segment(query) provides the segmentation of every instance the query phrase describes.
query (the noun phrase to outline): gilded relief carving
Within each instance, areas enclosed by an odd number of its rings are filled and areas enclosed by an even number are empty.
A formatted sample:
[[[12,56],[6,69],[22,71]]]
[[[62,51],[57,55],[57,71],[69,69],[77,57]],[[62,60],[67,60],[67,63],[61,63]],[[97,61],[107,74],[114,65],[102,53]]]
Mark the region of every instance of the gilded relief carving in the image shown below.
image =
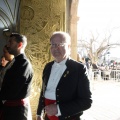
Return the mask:
[[[29,6],[24,6],[21,14],[21,18],[24,20],[32,20],[34,16],[34,10]]]
[[[32,0],[27,4],[30,6],[24,6],[23,4],[27,5],[26,1],[22,1],[23,5],[21,10],[21,32],[29,37],[30,40],[26,52],[33,63],[34,64],[38,64],[36,67],[40,68],[38,69],[43,69],[44,65],[51,60],[51,57],[49,53],[49,38],[51,33],[57,30],[61,30],[61,26],[63,26],[63,17],[65,12],[63,8],[64,8],[63,3],[65,2],[59,0],[53,1],[55,0],[48,1],[50,0],[46,0],[46,3],[44,0],[38,1],[32,1]],[[31,6],[29,5],[31,2]],[[57,7],[56,5],[57,3]]]
[[[36,114],[36,108],[40,91],[42,78],[42,71],[46,63],[52,60],[49,49],[49,39],[52,32],[60,30],[64,30],[65,26],[65,0],[22,0],[21,3],[21,10],[20,25],[20,29],[21,33],[26,35],[28,39],[28,45],[26,51],[26,53],[30,60],[33,66],[34,70],[34,75],[32,87],[31,102],[33,116],[37,115]]]

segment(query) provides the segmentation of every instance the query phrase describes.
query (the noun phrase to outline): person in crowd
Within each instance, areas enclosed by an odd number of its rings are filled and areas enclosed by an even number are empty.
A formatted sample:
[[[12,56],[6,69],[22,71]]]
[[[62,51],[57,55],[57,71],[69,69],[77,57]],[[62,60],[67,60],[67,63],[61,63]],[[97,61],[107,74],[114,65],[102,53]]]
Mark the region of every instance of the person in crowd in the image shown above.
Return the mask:
[[[50,49],[51,53],[54,58],[54,61],[47,63],[43,71],[43,78],[42,76],[43,81],[42,88],[39,100],[37,111],[37,120],[41,120],[44,117],[45,120],[80,120],[80,116],[84,113],[83,112],[91,107],[92,101],[90,89],[89,84],[88,76],[86,68],[82,63],[76,61],[71,58],[70,59],[70,55],[71,47],[70,49],[71,43],[71,39],[68,33],[60,31],[58,31],[53,33],[50,39]]]
[[[7,45],[5,45],[3,49],[3,56],[6,58],[4,59],[8,61],[8,63],[6,65],[13,60],[14,56],[14,55],[9,53],[7,49]]]
[[[1,88],[4,76],[7,69],[9,69],[10,64],[11,64],[14,57],[13,55],[8,53],[6,44],[3,49],[3,57],[2,55],[3,62],[1,62],[2,66],[3,66],[0,73],[0,91],[1,89]],[[3,104],[1,100],[0,102],[0,113],[1,113],[3,108]],[[0,119],[2,119],[1,117]]]
[[[89,79],[92,80],[92,67],[90,59],[86,60],[86,66],[88,71]]]
[[[8,61],[4,63],[4,66],[0,73],[0,90],[2,85],[2,84],[4,76],[7,70],[8,68],[9,70],[9,68],[13,62],[14,55],[10,54],[9,53],[7,49],[7,48],[6,44],[3,49],[3,56],[5,60],[6,61]],[[6,64],[5,65],[5,63],[6,63]]]
[[[6,67],[5,66],[8,62],[3,55],[2,57],[1,55],[1,62],[0,66],[0,70],[1,72],[2,68]]]
[[[97,63],[95,61],[92,65],[92,67],[94,70],[98,69]]]
[[[89,70],[91,66],[91,62],[89,58],[86,58],[85,62],[86,60],[86,64],[88,70]]]
[[[92,63],[92,69],[94,73],[94,79],[97,79],[97,75],[99,74],[99,69],[96,61]]]
[[[79,54],[77,54],[77,61],[81,63],[85,64],[85,58],[83,57]]]
[[[6,72],[4,76],[4,77],[0,93],[0,100],[2,101],[3,105],[3,110],[0,115],[1,118],[0,119],[3,120],[31,120],[32,118],[29,113],[30,109],[29,96],[30,96],[31,84],[33,75],[33,71],[32,66],[30,62],[26,56],[24,51],[27,45],[27,40],[26,36],[18,34],[19,33],[12,33],[9,38],[9,40],[7,46],[8,53],[14,55],[14,61]]]

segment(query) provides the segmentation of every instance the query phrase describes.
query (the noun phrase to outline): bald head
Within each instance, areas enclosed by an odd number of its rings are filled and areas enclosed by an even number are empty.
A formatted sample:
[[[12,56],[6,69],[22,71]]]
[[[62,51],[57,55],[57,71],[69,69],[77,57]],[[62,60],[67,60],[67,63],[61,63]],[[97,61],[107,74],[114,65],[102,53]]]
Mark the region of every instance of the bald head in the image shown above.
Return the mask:
[[[53,38],[54,40],[54,37],[59,36],[62,40],[64,42],[69,44],[70,46],[71,44],[71,38],[69,34],[65,32],[61,31],[56,31],[58,32],[54,32],[51,37],[50,40],[50,42]]]
[[[55,61],[60,62],[63,60],[68,58],[70,54],[71,50],[70,48],[71,44],[71,39],[69,34],[65,32],[59,31],[55,32],[54,32],[51,37],[50,40],[50,45],[51,45],[50,49],[52,54],[55,59]]]

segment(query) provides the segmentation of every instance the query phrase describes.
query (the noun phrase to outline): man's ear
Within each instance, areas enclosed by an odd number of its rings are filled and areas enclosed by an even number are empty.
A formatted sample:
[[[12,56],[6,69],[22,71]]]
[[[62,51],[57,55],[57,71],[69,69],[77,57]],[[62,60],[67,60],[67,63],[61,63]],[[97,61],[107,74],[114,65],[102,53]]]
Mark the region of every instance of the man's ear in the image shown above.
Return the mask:
[[[18,45],[18,48],[20,48],[24,45],[23,44],[21,41]]]

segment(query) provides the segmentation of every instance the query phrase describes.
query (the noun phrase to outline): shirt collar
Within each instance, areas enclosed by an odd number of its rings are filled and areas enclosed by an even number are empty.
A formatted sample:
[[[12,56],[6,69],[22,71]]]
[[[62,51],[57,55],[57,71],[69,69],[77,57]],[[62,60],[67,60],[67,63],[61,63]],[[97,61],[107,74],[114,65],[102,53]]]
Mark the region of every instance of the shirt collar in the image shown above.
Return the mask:
[[[61,65],[65,65],[65,64],[67,60],[68,59],[64,59],[64,60],[59,63],[58,63],[54,61],[54,65],[61,66]]]

